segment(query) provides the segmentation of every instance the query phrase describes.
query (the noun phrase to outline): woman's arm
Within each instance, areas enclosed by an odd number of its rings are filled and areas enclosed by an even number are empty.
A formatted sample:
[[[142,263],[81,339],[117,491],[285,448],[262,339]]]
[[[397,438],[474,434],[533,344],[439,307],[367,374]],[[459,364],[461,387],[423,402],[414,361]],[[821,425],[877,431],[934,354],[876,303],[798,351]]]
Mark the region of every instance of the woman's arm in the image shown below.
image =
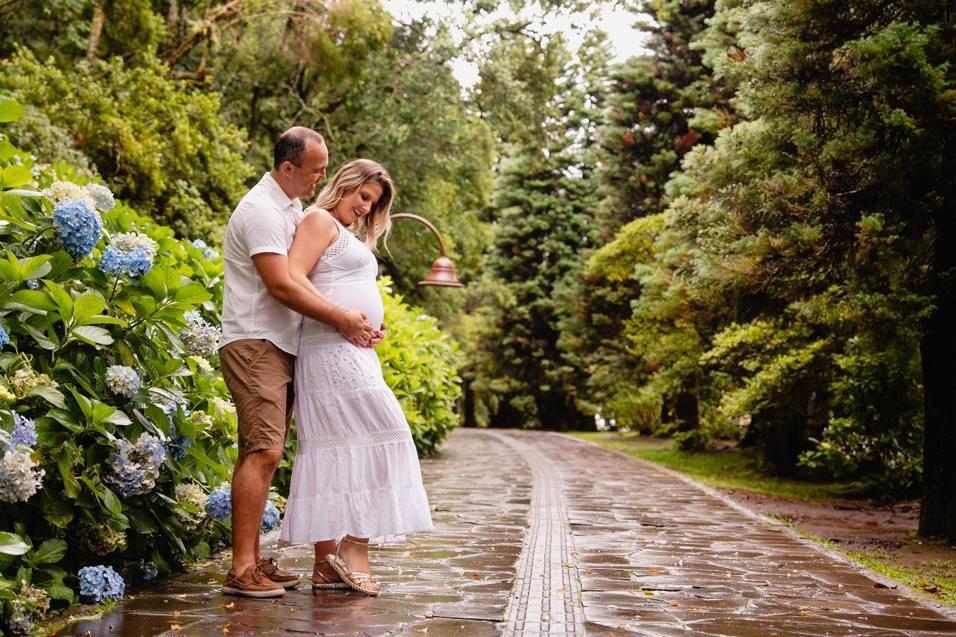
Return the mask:
[[[324,296],[319,293],[307,276],[322,255],[338,238],[339,229],[332,219],[329,213],[323,210],[319,210],[305,216],[297,227],[293,243],[289,252],[289,270],[290,276],[293,280],[324,300]]]

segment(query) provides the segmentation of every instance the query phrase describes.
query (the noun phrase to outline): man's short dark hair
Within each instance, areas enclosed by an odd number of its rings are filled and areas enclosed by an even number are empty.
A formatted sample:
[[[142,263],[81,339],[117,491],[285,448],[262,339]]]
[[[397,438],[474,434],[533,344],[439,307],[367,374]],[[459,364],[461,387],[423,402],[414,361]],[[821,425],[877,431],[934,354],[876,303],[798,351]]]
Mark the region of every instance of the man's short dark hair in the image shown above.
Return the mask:
[[[273,167],[277,169],[287,160],[297,166],[301,166],[301,161],[308,141],[311,140],[319,144],[324,144],[324,139],[321,134],[311,129],[297,125],[287,130],[279,137],[274,146],[274,162]]]

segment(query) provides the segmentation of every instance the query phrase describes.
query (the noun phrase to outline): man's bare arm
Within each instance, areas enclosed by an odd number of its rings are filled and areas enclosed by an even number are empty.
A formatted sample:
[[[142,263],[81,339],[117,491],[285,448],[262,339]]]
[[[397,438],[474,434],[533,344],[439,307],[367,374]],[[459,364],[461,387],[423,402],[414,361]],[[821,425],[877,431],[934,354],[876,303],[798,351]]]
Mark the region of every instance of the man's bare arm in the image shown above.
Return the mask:
[[[308,317],[335,327],[349,340],[359,346],[365,346],[373,335],[373,330],[365,315],[357,310],[345,310],[329,302],[314,290],[307,289],[291,277],[287,255],[274,253],[262,253],[252,256],[253,261],[271,296],[284,305]]]

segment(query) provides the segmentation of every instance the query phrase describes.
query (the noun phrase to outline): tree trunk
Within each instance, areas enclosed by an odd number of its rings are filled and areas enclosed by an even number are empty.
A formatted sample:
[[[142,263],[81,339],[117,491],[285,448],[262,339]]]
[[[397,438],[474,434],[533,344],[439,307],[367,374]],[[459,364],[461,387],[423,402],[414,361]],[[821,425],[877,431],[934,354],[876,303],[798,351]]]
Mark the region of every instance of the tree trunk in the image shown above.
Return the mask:
[[[96,60],[98,48],[106,18],[105,7],[106,0],[100,0],[96,3],[91,23],[88,43],[87,60],[91,63]]]
[[[935,307],[924,325],[921,347],[924,395],[924,433],[923,492],[919,531],[921,535],[944,537],[956,543],[956,366],[956,262],[956,210],[954,210],[952,186],[947,189],[943,207],[935,220],[935,243],[931,278]]]
[[[178,37],[179,11],[178,0],[169,0],[166,19],[167,33],[166,48],[171,50]]]
[[[753,415],[752,426],[758,427],[762,463],[765,471],[772,475],[786,477],[795,476],[799,454],[806,449],[807,439],[806,415],[795,410],[782,408],[765,410]]]
[[[463,393],[463,427],[477,427],[477,419],[475,409],[475,404],[474,393],[471,387],[472,381],[463,377],[462,387]]]
[[[675,412],[677,423],[677,431],[682,432],[694,431],[700,428],[699,408],[699,404],[697,396],[692,387],[685,386],[681,392],[676,396],[675,403]]]

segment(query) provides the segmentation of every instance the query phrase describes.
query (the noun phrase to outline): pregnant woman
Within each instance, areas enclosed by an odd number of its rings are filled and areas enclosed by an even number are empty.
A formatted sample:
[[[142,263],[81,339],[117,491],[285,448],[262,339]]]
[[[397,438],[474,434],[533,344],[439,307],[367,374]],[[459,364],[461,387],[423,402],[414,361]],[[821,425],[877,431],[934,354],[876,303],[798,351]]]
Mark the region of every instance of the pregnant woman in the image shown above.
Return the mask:
[[[369,575],[368,540],[386,540],[433,528],[411,431],[397,400],[385,382],[375,349],[354,346],[334,328],[307,318],[303,321],[295,372],[295,407],[298,449],[280,538],[293,544],[314,543],[316,559],[312,577],[314,589],[351,588],[367,595],[378,595],[381,586]],[[372,325],[383,325],[383,304],[376,283],[378,265],[372,251],[390,226],[389,212],[395,191],[390,177],[383,167],[371,160],[355,160],[342,167],[318,196],[299,225],[289,255],[291,275],[298,283],[314,288],[329,301],[342,308],[362,310]]]

